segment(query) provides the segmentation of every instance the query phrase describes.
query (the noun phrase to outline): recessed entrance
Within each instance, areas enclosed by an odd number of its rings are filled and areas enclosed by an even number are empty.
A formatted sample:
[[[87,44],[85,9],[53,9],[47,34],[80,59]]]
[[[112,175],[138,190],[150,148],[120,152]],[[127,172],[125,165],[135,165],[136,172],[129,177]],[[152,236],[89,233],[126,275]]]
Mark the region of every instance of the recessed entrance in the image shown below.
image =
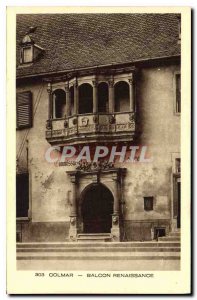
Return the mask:
[[[111,191],[102,184],[92,184],[83,192],[82,201],[82,208],[83,230],[84,233],[110,233],[111,231],[112,224],[113,204],[114,200]]]

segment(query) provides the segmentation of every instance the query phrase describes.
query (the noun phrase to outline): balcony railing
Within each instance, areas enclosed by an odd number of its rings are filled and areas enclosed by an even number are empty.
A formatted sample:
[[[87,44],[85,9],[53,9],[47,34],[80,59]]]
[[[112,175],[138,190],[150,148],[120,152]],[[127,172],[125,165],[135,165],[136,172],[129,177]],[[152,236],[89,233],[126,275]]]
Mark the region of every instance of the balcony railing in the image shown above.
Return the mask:
[[[132,141],[134,137],[136,128],[135,116],[135,112],[122,112],[120,113],[91,113],[80,115],[74,115],[67,118],[61,119],[52,119],[47,121],[46,140],[51,144],[55,144],[60,143],[69,144],[84,143],[88,141],[91,142],[101,141],[105,142],[109,142],[110,140],[114,142],[123,141]]]

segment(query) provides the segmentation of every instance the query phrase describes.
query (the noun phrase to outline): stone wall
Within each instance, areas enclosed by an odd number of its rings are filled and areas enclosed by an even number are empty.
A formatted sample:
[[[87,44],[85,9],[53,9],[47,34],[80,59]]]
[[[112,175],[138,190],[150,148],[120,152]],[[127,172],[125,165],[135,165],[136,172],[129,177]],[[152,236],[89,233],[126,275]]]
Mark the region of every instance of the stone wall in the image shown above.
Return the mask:
[[[125,231],[128,240],[150,240],[153,236],[152,231],[155,226],[165,226],[168,232],[171,220],[172,184],[172,167],[174,154],[179,155],[180,149],[180,118],[174,111],[175,92],[174,79],[174,72],[179,70],[179,65],[172,65],[152,68],[146,68],[139,70],[137,82],[137,108],[138,140],[135,145],[147,145],[149,153],[152,158],[152,162],[146,163],[125,163],[120,166],[127,168],[127,172],[124,183],[124,190],[122,194],[125,202],[124,211]],[[64,240],[68,231],[68,226],[70,210],[71,188],[70,182],[66,172],[75,168],[71,167],[57,167],[45,161],[45,151],[50,146],[45,139],[45,126],[48,115],[48,97],[46,84],[35,83],[24,84],[17,87],[17,92],[31,90],[33,94],[33,108],[35,115],[33,123],[33,127],[29,130],[18,130],[16,135],[17,137],[17,154],[24,139],[28,139],[29,157],[30,189],[30,207],[29,211],[30,223],[24,226],[25,233],[24,234],[25,241],[32,239],[36,241],[46,241],[46,235],[49,228],[48,240],[54,241]],[[144,211],[144,197],[154,196],[154,207],[153,211]],[[24,147],[19,160],[19,166],[26,165],[26,151]]]

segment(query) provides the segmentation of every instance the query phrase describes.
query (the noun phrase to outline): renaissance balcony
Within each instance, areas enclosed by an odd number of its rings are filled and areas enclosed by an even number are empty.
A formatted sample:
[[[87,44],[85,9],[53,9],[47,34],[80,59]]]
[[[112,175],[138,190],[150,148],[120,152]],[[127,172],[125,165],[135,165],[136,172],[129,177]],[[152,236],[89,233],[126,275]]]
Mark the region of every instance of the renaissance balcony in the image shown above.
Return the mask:
[[[126,112],[122,113],[106,114],[106,113],[77,115],[71,116],[65,119],[55,119],[49,120],[47,125],[49,129],[46,132],[46,137],[47,141],[51,144],[71,144],[91,142],[107,142],[132,141],[134,137],[135,133],[135,113],[131,112]]]
[[[77,144],[89,142],[131,142],[134,138],[136,130],[135,105],[135,89],[133,73],[97,76],[93,75],[88,77],[78,77],[64,83],[49,83],[47,89],[49,97],[48,118],[46,128],[46,139],[51,144]]]

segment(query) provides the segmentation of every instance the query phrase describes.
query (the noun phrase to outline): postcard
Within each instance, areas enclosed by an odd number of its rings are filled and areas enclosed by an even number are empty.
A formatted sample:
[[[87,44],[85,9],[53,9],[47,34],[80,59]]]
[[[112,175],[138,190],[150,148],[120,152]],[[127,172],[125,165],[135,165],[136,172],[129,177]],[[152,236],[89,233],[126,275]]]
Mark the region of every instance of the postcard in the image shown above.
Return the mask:
[[[7,16],[7,193],[7,294],[189,294],[191,290],[191,214],[190,183],[191,109],[191,9],[187,7],[40,7],[7,7]]]

